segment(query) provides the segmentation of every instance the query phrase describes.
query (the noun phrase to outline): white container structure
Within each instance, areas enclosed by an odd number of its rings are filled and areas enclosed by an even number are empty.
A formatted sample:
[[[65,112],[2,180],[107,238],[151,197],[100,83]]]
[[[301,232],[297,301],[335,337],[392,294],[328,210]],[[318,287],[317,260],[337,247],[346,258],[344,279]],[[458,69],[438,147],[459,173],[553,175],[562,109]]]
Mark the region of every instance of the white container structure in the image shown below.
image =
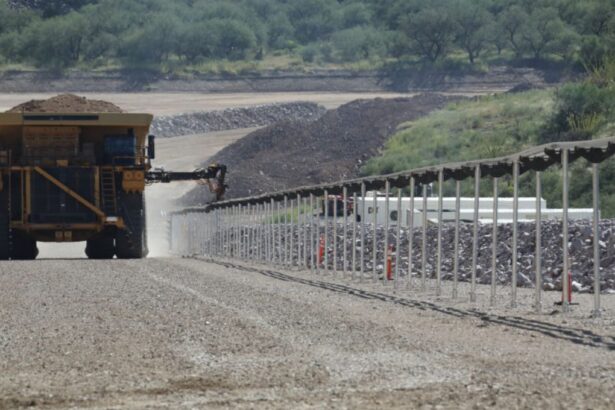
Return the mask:
[[[410,214],[410,197],[401,197],[401,222],[398,214],[397,197],[391,196],[389,200],[389,210],[388,221],[389,225],[395,225],[399,222],[404,226],[408,226]],[[519,222],[530,222],[536,220],[536,199],[532,197],[519,197],[518,202]],[[358,203],[354,206],[360,221],[367,223],[373,223],[374,218],[373,193],[368,193],[365,199],[365,207],[362,206],[362,199],[358,197]],[[511,223],[513,219],[513,198],[509,197],[498,198],[497,224]],[[493,197],[481,197],[479,201],[479,222],[486,224],[492,223],[493,217]],[[474,222],[474,197],[460,197],[460,221],[465,222]],[[443,197],[442,214],[443,222],[455,222],[455,197]],[[593,208],[568,208],[568,219],[573,220],[586,219],[593,220]],[[541,198],[541,220],[554,219],[562,219],[562,209],[549,209],[545,200]],[[427,201],[427,218],[430,223],[436,223],[438,218],[438,197],[429,197]],[[379,225],[383,225],[387,222],[385,212],[386,197],[377,196],[376,220]],[[423,203],[421,198],[415,198],[414,205],[414,227],[421,227],[423,218]],[[366,215],[362,215],[362,209],[366,210]]]

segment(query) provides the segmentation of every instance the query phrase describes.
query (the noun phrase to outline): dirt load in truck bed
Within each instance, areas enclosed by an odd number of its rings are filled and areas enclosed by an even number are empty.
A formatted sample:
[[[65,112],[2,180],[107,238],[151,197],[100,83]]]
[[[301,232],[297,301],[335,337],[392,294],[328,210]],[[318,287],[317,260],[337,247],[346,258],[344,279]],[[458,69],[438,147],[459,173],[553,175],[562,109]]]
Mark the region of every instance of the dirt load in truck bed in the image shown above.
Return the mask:
[[[44,100],[31,100],[11,108],[8,112],[16,112],[59,113],[120,113],[124,110],[112,103],[105,101],[88,99],[72,94],[63,94]]]

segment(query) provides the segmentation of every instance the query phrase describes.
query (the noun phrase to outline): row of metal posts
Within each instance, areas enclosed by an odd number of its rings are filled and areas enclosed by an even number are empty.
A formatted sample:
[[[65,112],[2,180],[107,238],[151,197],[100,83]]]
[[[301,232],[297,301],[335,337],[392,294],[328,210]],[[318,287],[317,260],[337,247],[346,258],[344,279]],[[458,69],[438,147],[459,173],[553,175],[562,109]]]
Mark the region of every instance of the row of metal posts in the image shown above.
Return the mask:
[[[362,184],[359,192],[352,192],[354,211],[352,215],[351,254],[348,256],[348,200],[348,188],[343,185],[341,198],[343,207],[342,229],[342,255],[338,255],[337,242],[339,229],[338,214],[338,196],[333,197],[333,211],[329,205],[329,192],[325,190],[321,200],[311,193],[308,197],[285,195],[281,201],[272,199],[252,204],[238,204],[216,209],[206,214],[182,214],[184,223],[188,224],[188,237],[182,237],[176,226],[171,229],[176,241],[186,241],[183,248],[191,254],[204,254],[212,257],[231,258],[251,262],[308,269],[318,273],[337,273],[340,259],[342,275],[363,281],[370,276],[373,281],[385,284],[389,243],[389,205],[391,193],[390,180],[384,182],[385,220],[383,230],[383,246],[379,246],[377,217],[378,198],[374,193],[371,212],[366,211],[366,185]],[[427,290],[428,218],[427,184],[422,184],[422,229],[420,273],[415,270],[414,255],[415,177],[410,178],[410,210],[407,223],[408,263],[404,276],[400,268],[400,252],[402,241],[401,189],[397,189],[397,221],[395,229],[393,285],[398,288],[403,276],[407,287],[411,287],[413,276],[420,274],[420,290]],[[594,316],[600,316],[599,182],[598,163],[593,165],[593,204]],[[519,163],[517,159],[512,165],[513,205],[512,265],[510,301],[511,308],[517,306]],[[562,245],[563,259],[562,281],[563,295],[568,295],[569,256],[568,247],[568,189],[569,177],[568,150],[561,152],[563,209],[562,222],[563,241]],[[540,312],[542,303],[541,172],[535,173],[536,196],[535,277],[535,309]],[[477,164],[474,176],[474,204],[471,276],[469,298],[475,302],[479,243],[479,207],[481,171]],[[435,293],[439,296],[442,292],[442,243],[444,170],[440,168],[438,176],[437,236],[435,278]],[[498,225],[498,178],[493,176],[493,212],[490,305],[496,304]],[[460,239],[460,206],[461,180],[455,180],[455,213],[452,299],[458,298]],[[371,225],[372,232],[371,275],[367,275],[366,254],[367,248],[366,234]],[[365,219],[371,213],[372,221],[357,221],[358,193],[360,198],[361,216]],[[563,297],[563,311],[569,311],[568,299]],[[318,203],[323,203],[322,215]]]

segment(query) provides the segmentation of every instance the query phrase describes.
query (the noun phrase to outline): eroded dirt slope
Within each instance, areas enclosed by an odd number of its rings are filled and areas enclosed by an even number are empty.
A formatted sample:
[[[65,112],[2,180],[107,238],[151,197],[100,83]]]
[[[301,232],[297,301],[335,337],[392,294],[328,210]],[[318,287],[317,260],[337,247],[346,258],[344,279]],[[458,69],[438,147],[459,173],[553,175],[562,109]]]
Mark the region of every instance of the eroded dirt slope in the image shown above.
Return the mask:
[[[310,185],[356,177],[361,163],[376,154],[400,123],[416,119],[459,98],[434,94],[423,94],[414,97],[386,99],[356,100],[328,112],[314,122],[284,121],[254,132],[222,150],[206,163],[217,161],[229,167],[227,198],[236,198],[305,185]],[[184,204],[198,205],[209,199],[205,189],[197,188],[184,198]]]

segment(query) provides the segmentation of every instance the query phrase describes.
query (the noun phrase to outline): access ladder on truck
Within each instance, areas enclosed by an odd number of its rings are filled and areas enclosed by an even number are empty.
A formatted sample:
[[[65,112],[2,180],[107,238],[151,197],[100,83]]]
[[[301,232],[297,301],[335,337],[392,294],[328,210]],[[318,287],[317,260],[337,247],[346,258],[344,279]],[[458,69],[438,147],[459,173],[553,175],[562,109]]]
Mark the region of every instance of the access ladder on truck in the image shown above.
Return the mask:
[[[102,209],[104,213],[108,216],[117,216],[117,205],[116,188],[115,175],[113,167],[101,167],[101,195]]]

